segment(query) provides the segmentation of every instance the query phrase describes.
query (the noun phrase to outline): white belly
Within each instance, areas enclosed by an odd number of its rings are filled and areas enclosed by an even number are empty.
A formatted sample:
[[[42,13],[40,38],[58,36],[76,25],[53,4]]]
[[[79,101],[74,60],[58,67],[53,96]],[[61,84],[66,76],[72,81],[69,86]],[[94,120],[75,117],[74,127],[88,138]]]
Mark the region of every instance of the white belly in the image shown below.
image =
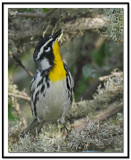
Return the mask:
[[[51,121],[56,120],[62,117],[63,116],[67,116],[64,114],[67,114],[70,109],[71,106],[70,101],[68,97],[68,92],[66,86],[65,88],[66,82],[66,80],[64,80],[65,81],[50,82],[50,86],[49,88],[45,90],[45,96],[43,96],[40,92],[39,99],[39,100],[36,105],[37,115],[37,117],[39,121],[44,120]]]

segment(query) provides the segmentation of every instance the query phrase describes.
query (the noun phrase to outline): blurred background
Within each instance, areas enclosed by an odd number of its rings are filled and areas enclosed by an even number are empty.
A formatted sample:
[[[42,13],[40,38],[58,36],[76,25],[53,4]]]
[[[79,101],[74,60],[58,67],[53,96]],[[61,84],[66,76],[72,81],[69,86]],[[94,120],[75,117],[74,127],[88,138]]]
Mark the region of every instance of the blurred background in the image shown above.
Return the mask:
[[[31,8],[20,8],[16,9],[9,9],[9,92],[16,94],[13,90],[24,91],[30,97],[30,84],[32,77],[31,75],[35,73],[36,68],[33,59],[33,52],[36,45],[42,37],[48,34],[52,34],[61,28],[63,29],[63,34],[60,40],[60,49],[63,60],[67,65],[71,72],[73,76],[75,84],[74,91],[75,95],[75,101],[77,102],[83,99],[92,99],[93,95],[96,90],[99,83],[99,77],[104,75],[108,75],[114,68],[119,68],[122,72],[123,68],[123,9],[118,8],[104,9],[90,9],[86,8],[70,9],[55,9],[43,8],[39,9]],[[14,119],[13,112],[14,108],[16,111],[20,106],[20,111],[25,115],[21,115],[27,118],[31,116],[30,108],[30,104],[25,100],[20,98],[13,100],[18,102],[14,103],[11,96],[9,96],[9,120]],[[21,67],[21,63],[32,74],[30,75]],[[30,116],[26,115],[28,109],[30,113]],[[17,86],[14,90],[13,85]],[[16,110],[16,103],[18,107]]]
[[[67,65],[71,72],[74,79],[75,84],[74,89],[74,98],[76,103],[82,100],[92,100],[94,93],[96,93],[97,88],[100,84],[99,77],[109,75],[113,69],[118,69],[123,71],[123,8],[112,8],[104,9],[94,8],[90,9],[86,8],[65,8],[61,9],[53,8],[14,8],[16,9],[11,8],[8,10],[9,40],[9,60],[8,64],[9,70],[8,74],[9,79],[8,83],[9,87],[8,91],[9,93],[9,103],[8,107],[9,127],[9,131],[13,125],[15,127],[16,122],[25,119],[27,123],[31,122],[32,116],[30,106],[30,85],[32,77],[36,70],[35,64],[33,60],[33,53],[34,49],[41,38],[47,35],[54,33],[62,27],[63,33],[59,40],[61,55],[64,61]]]

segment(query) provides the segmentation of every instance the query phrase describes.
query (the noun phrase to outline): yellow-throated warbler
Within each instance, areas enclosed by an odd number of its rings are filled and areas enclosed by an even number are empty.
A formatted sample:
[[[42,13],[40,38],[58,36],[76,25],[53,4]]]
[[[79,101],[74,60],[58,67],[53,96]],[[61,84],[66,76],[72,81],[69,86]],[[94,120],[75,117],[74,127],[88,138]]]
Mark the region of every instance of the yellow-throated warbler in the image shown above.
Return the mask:
[[[65,64],[62,60],[60,53],[59,46],[57,38],[61,35],[61,30],[57,31],[53,36],[48,36],[42,39],[37,45],[34,51],[33,58],[36,64],[37,70],[32,80],[31,85],[31,108],[34,119],[34,121],[21,133],[21,137],[27,133],[35,134],[35,133],[40,131],[43,125],[44,121],[52,121],[56,120],[60,118],[60,122],[65,125],[65,118],[69,111],[71,107],[73,99],[73,88],[74,84],[73,79],[70,72]]]

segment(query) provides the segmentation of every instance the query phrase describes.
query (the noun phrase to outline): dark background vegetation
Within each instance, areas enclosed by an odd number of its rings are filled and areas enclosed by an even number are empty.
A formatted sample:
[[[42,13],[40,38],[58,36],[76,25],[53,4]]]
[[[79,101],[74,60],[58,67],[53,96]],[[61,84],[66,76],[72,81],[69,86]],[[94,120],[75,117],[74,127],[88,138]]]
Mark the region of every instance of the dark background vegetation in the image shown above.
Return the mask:
[[[92,149],[95,150],[109,152],[120,152],[123,150],[122,145],[123,141],[122,126],[122,120],[118,117],[122,117],[122,111],[119,110],[110,116],[114,116],[108,119],[106,117],[101,125],[101,129],[105,125],[105,129],[110,130],[107,124],[110,122],[112,129],[115,134],[109,133],[106,137],[111,136],[117,137],[121,134],[119,145],[116,137],[116,145],[112,142],[115,141],[111,139],[111,145],[106,142],[102,142],[107,145],[102,148],[100,144],[94,147],[94,143],[89,136],[84,143],[81,135],[79,131],[77,136],[72,132],[72,136],[81,137],[81,140],[76,139],[76,143],[72,142],[64,151],[62,144],[63,142],[63,138],[60,143],[60,150],[56,146],[49,149],[47,145],[43,146],[47,139],[40,145],[37,141],[38,148],[41,147],[45,149],[35,150],[31,147],[35,142],[29,138],[21,140],[18,136],[21,130],[30,122],[32,117],[30,107],[30,84],[32,77],[36,69],[32,58],[34,49],[36,45],[42,37],[48,34],[52,34],[62,27],[63,33],[59,41],[61,54],[64,62],[66,63],[71,72],[75,82],[74,93],[75,105],[84,102],[89,102],[88,106],[84,104],[84,108],[76,107],[77,108],[72,115],[76,114],[75,119],[82,118],[88,116],[95,117],[98,113],[104,109],[114,102],[118,107],[122,102],[123,95],[115,94],[115,98],[111,97],[110,101],[106,102],[107,100],[94,102],[91,109],[90,106],[90,102],[94,100],[94,95],[98,94],[101,99],[100,90],[98,92],[98,86],[104,87],[109,85],[107,83],[112,84],[110,80],[110,76],[106,79],[106,84],[100,80],[100,77],[108,75],[115,69],[115,74],[119,71],[123,72],[123,9],[118,8],[106,9],[99,9],[77,8],[67,9],[65,8],[61,9],[53,8],[55,9],[43,8],[38,9],[32,8],[17,8],[13,9],[9,9],[9,38],[9,81],[9,104],[8,108],[9,122],[9,152],[20,152],[44,152],[48,151],[53,152],[72,151],[80,151]],[[46,126],[44,132],[44,137],[53,136],[48,132],[59,132],[61,138],[63,137],[59,131],[59,124],[56,122]],[[90,131],[94,135],[97,131],[97,140],[105,139],[99,135],[101,131],[95,123],[93,123],[95,129]],[[88,111],[81,115],[76,112],[81,109]],[[114,75],[119,79],[113,81],[120,81],[123,77],[117,77],[117,74]],[[25,150],[24,146],[29,145],[30,150]],[[72,122],[70,116],[68,120],[69,126]],[[105,92],[105,96],[110,97],[109,93]],[[89,130],[88,132],[84,130],[84,134],[89,134]],[[108,104],[102,108],[101,109],[102,104]],[[80,126],[84,126],[80,119]],[[119,132],[113,130],[118,127]],[[122,88],[122,83],[118,86]],[[97,102],[100,103],[98,107]]]

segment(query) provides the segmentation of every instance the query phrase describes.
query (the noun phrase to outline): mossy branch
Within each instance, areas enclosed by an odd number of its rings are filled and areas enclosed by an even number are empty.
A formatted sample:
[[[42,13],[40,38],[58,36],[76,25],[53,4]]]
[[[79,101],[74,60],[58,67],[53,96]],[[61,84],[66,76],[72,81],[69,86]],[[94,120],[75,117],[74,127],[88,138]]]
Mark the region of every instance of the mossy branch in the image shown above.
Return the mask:
[[[20,93],[21,95],[20,91],[18,96],[18,94],[8,93],[8,96],[13,97],[20,99],[26,100],[26,101],[30,102],[30,97],[28,96],[23,96],[23,91],[21,96]]]
[[[14,131],[9,133],[9,152],[79,152],[93,150],[104,150],[108,147],[113,147],[113,151],[118,151],[117,148],[119,148],[119,152],[123,150],[123,118],[122,114],[123,104],[123,73],[115,70],[112,74],[108,76],[103,78],[104,82],[104,87],[98,86],[97,92],[94,96],[94,100],[83,101],[76,103],[74,103],[70,113],[67,118],[71,123],[71,131],[67,139],[62,133],[59,124],[47,122],[49,123],[46,127],[46,123],[40,135],[34,138],[28,135],[23,138],[19,138],[19,134],[23,129],[20,122],[17,127],[17,129],[11,129]],[[71,122],[73,118],[74,122]],[[69,122],[68,125],[69,128]]]
[[[114,71],[111,75],[104,77],[106,76],[100,78],[102,82],[103,80],[104,82],[104,88],[101,87],[101,83],[98,87],[97,92],[94,96],[94,99],[92,100],[87,100],[76,103],[74,103],[70,112],[70,115],[68,115],[68,118],[75,118],[77,119],[81,117],[89,115],[93,113],[97,110],[101,110],[109,107],[112,103],[116,103],[118,106],[117,100],[118,100],[120,104],[123,97],[123,74],[122,72],[118,72]]]
[[[81,32],[85,30],[94,29],[98,28],[97,29],[105,27],[106,22],[107,24],[107,19],[104,17],[99,17],[99,16],[95,18],[82,18],[84,17],[77,19],[77,21],[73,19],[68,22],[64,24],[62,24],[62,28],[64,33],[62,39],[65,40],[68,34],[70,34],[72,31],[72,34],[76,32]],[[42,25],[40,25],[36,27],[34,26],[33,30],[24,31],[22,32],[18,32],[16,35],[16,31],[10,30],[9,31],[9,39],[13,40],[14,41],[18,41],[24,39],[25,41],[26,37],[28,39],[32,37],[41,37],[42,35]],[[47,26],[48,26],[46,31],[44,31],[44,34],[49,34],[50,31],[50,33],[55,29],[51,28],[54,27],[48,24]],[[60,41],[61,45],[63,42],[64,41]],[[26,15],[27,14],[22,14],[22,15]],[[54,25],[57,25],[58,21],[57,23]],[[33,14],[32,16],[34,16]],[[21,15],[20,13],[19,14]]]
[[[73,123],[72,125],[74,129],[79,131],[83,129],[88,125],[94,123],[92,124],[97,123],[98,123],[104,120],[108,120],[106,119],[108,118],[119,112],[123,109],[123,102],[121,101],[122,102],[118,101],[120,102],[116,102],[107,107],[103,112],[103,110],[94,117],[89,119],[90,118],[83,118],[78,121],[79,120],[74,121],[74,125]]]
[[[63,30],[67,31],[65,32],[70,31],[74,31],[72,32],[79,31],[93,29],[106,27],[105,26],[105,25],[107,22],[107,21],[106,17],[102,16],[104,17],[99,17],[99,16],[95,18],[79,18],[76,20],[71,21],[66,23],[63,27]]]

